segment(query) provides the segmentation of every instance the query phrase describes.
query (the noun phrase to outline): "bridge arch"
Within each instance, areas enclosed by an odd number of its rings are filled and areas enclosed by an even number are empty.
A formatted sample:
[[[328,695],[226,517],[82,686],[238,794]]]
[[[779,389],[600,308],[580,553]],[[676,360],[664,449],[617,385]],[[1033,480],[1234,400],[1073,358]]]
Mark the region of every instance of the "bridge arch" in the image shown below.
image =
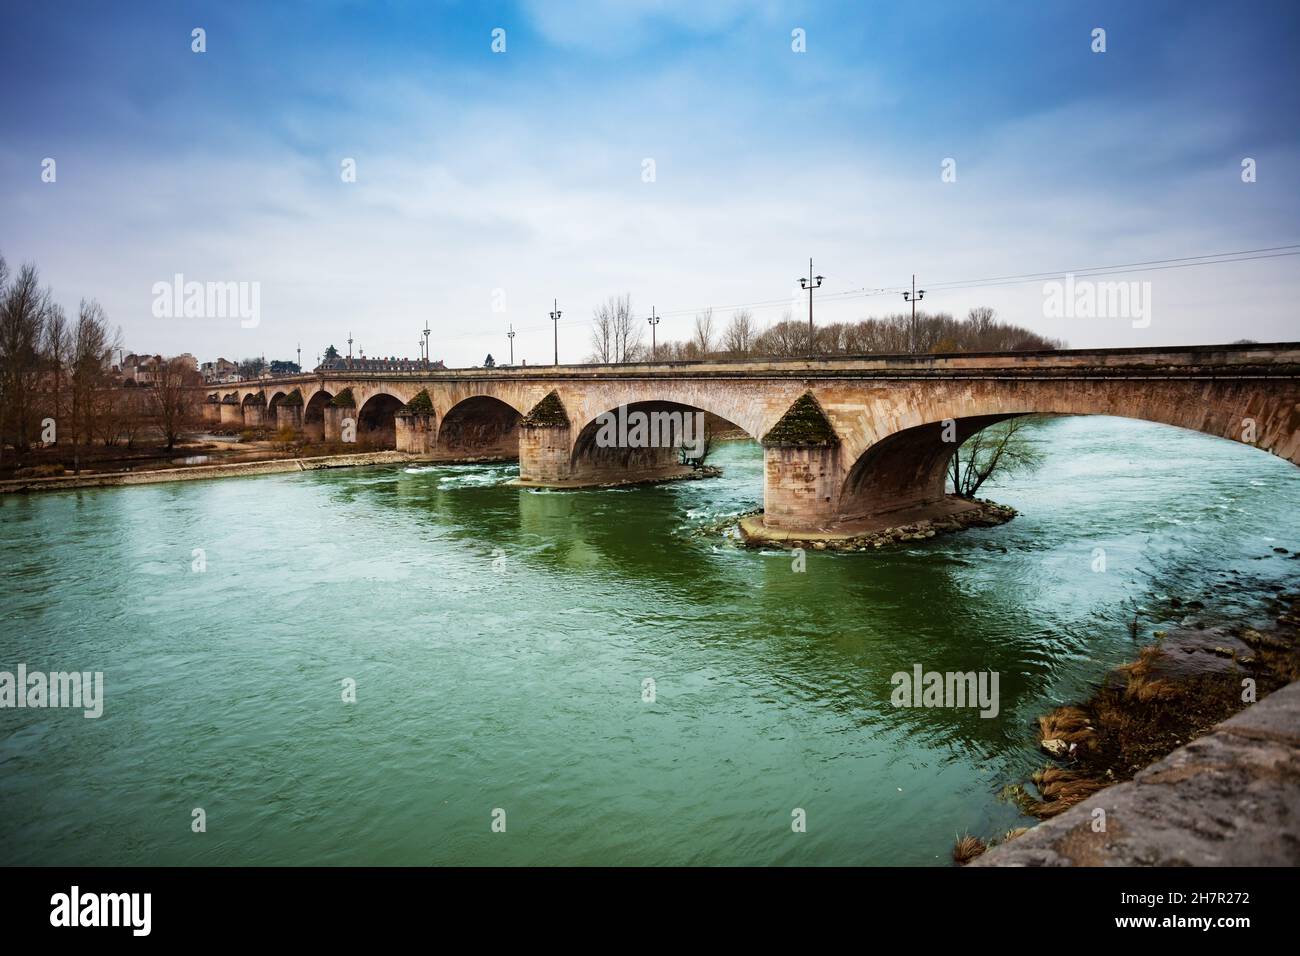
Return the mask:
[[[322,388],[315,391],[304,404],[303,419],[303,431],[308,440],[319,442],[324,441],[324,411],[334,397],[331,392]]]
[[[848,521],[917,508],[926,509],[944,501],[948,466],[954,451],[973,434],[997,422],[1030,414],[1105,415],[1153,422],[1247,444],[1300,464],[1300,387],[1290,386],[1290,400],[1277,401],[1277,385],[1270,386],[1270,395],[1249,379],[1204,381],[1107,382],[1103,381],[1017,382],[980,381],[930,386],[920,400],[887,402],[887,407],[867,408],[858,420],[846,423],[838,462],[843,478],[823,520]]]
[[[1222,379],[1122,382],[1063,380],[1010,382],[993,380],[935,383],[916,396],[888,393],[864,404],[863,413],[843,431],[852,462],[879,440],[907,429],[943,421],[1029,414],[1106,415],[1150,421],[1191,430],[1252,445],[1300,465],[1300,385],[1293,381],[1284,389],[1291,394],[1278,396],[1279,385],[1271,384],[1268,391],[1251,379]]]
[[[1018,415],[986,415],[922,424],[891,433],[872,445],[853,462],[846,462],[847,470],[841,487],[837,518],[850,520],[912,508],[933,506],[946,500],[947,471],[954,453],[968,438],[987,427]]]
[[[375,392],[359,407],[357,415],[357,442],[364,445],[392,449],[396,449],[396,413],[406,404],[395,396],[386,392]]]
[[[560,390],[560,396],[570,412],[574,428],[573,439],[576,446],[579,436],[601,415],[621,407],[664,405],[704,412],[741,430],[756,442],[802,391],[796,384],[775,383],[764,396],[740,383],[713,380],[675,381],[669,379],[606,384],[596,388]]]
[[[569,459],[570,480],[581,482],[613,482],[629,480],[650,480],[687,474],[692,468],[682,462],[684,458],[703,460],[713,435],[717,430],[747,430],[719,414],[684,402],[652,399],[620,404],[597,413],[574,431]]]
[[[443,414],[437,424],[437,445],[439,449],[468,457],[485,457],[511,459],[519,456],[519,426],[523,416],[513,405],[495,396],[480,394],[460,399]]]

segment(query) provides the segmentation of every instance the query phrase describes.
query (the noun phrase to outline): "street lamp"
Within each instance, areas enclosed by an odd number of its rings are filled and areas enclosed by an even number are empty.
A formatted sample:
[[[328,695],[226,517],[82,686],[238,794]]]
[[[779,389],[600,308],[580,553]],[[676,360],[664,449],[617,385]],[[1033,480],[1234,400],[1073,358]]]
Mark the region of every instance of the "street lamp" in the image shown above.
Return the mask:
[[[516,334],[513,330],[512,322],[511,322],[507,336],[509,341],[510,351],[510,358],[509,362],[512,367],[514,366],[513,357],[513,340]]]
[[[915,285],[915,276],[913,273],[912,280],[912,288],[911,292],[905,291],[902,294],[906,302],[910,302],[912,307],[911,324],[911,339],[909,351],[915,353],[917,349],[916,306],[916,302],[922,299],[926,290],[916,290]]]
[[[652,361],[657,359],[656,327],[661,320],[655,313],[655,309],[652,305],[652,316],[647,320],[651,327],[652,331]]]
[[[813,260],[810,256],[809,265],[809,274],[808,278],[800,277],[801,288],[808,290],[809,300],[809,354],[812,355],[814,351],[813,299],[813,290],[821,287],[824,277],[820,275],[813,276]]]
[[[554,364],[558,367],[558,321],[562,314],[558,307],[558,300],[553,300],[553,310],[549,315],[554,324],[554,332],[555,354]]]

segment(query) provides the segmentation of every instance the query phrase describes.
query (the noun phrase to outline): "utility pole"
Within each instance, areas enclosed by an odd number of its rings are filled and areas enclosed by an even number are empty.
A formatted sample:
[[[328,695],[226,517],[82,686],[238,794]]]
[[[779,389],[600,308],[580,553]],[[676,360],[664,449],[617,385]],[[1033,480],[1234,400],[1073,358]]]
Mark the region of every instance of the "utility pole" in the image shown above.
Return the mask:
[[[916,290],[915,285],[915,273],[912,276],[912,289],[910,295],[906,290],[902,294],[905,300],[911,303],[912,310],[911,321],[911,334],[910,338],[909,351],[913,353],[917,351],[916,303],[916,302],[924,297],[925,290]]]
[[[423,333],[424,341],[424,360],[426,371],[429,366],[430,362],[430,357],[428,343],[430,333],[430,329],[426,318],[425,328]]]
[[[509,341],[510,351],[510,356],[509,363],[512,367],[514,365],[513,356],[513,339],[516,334],[513,330],[512,324],[511,322],[507,336]]]
[[[813,297],[813,290],[822,286],[823,276],[813,276],[813,260],[810,256],[809,265],[809,275],[806,279],[801,277],[800,281],[801,287],[808,290],[809,298],[809,342],[808,351],[811,356],[814,352]]]
[[[652,330],[652,361],[657,360],[656,327],[661,320],[655,313],[655,309],[652,305],[652,315],[648,320]]]
[[[562,314],[558,307],[558,299],[553,300],[553,310],[549,315],[554,324],[554,329],[555,357],[554,364],[558,367],[558,321]]]

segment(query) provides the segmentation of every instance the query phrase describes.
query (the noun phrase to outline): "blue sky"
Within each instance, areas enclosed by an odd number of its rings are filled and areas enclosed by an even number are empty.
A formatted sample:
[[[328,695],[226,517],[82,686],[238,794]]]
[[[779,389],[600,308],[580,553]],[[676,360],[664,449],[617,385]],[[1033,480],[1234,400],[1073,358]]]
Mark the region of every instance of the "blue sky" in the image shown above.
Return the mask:
[[[460,366],[507,353],[506,326],[514,324],[516,358],[550,361],[552,297],[561,300],[561,360],[585,356],[591,308],[610,294],[629,292],[637,311],[666,313],[660,337],[686,337],[694,310],[712,305],[720,321],[748,302],[763,324],[807,307],[792,292],[810,254],[827,280],[818,319],[854,319],[903,309],[895,289],[917,272],[928,306],[961,315],[976,304],[1078,347],[1297,338],[1297,257],[1120,275],[1151,282],[1151,323],[1044,316],[1042,282],[972,286],[957,282],[1300,243],[1300,7],[1287,3],[857,3],[621,2],[427,3],[5,3],[0,37],[0,249],[12,265],[34,260],[64,307],[97,296],[133,350],[289,358],[300,341],[306,361],[351,332],[367,354],[417,354],[418,330],[429,321],[434,356]],[[262,318],[255,329],[228,318],[154,318],[152,286],[179,273],[191,280],[260,282]],[[191,53],[192,28],[207,30],[207,53]],[[1258,182],[1241,182],[1242,158],[1257,160]],[[1090,51],[1092,28],[1106,29],[1107,52]],[[57,182],[41,182],[43,158],[57,160]],[[356,159],[357,182],[341,181],[340,162]],[[506,53],[492,53],[492,29],[506,30]],[[943,159],[956,160],[957,181],[940,181]],[[806,30],[806,53],[791,51],[793,29]],[[643,182],[644,160],[654,160],[655,181]]]

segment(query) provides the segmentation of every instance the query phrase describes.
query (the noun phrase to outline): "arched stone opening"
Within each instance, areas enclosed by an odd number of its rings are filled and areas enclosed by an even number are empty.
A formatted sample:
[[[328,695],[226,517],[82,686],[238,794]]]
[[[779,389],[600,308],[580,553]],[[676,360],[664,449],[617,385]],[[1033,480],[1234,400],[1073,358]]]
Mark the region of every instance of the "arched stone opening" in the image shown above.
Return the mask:
[[[437,445],[440,451],[470,457],[513,459],[519,456],[519,425],[523,417],[516,409],[501,400],[486,396],[476,396],[461,401],[448,410],[438,427]]]
[[[331,393],[322,389],[315,392],[305,406],[303,416],[303,429],[305,437],[311,441],[320,442],[324,441],[324,411],[334,397]]]
[[[595,417],[578,432],[570,457],[570,481],[596,483],[653,480],[689,474],[705,463],[712,446],[712,436],[717,432],[745,431],[729,420],[690,405],[668,401],[643,401],[611,409]]]
[[[1018,416],[1007,414],[976,416],[928,423],[899,431],[885,437],[868,448],[850,468],[841,488],[837,510],[839,520],[851,520],[938,505],[945,501],[947,469],[954,452],[975,433],[993,424]]]
[[[357,444],[366,447],[396,448],[396,427],[395,416],[403,407],[404,403],[399,399],[387,393],[380,393],[371,397],[362,405],[357,417]]]

